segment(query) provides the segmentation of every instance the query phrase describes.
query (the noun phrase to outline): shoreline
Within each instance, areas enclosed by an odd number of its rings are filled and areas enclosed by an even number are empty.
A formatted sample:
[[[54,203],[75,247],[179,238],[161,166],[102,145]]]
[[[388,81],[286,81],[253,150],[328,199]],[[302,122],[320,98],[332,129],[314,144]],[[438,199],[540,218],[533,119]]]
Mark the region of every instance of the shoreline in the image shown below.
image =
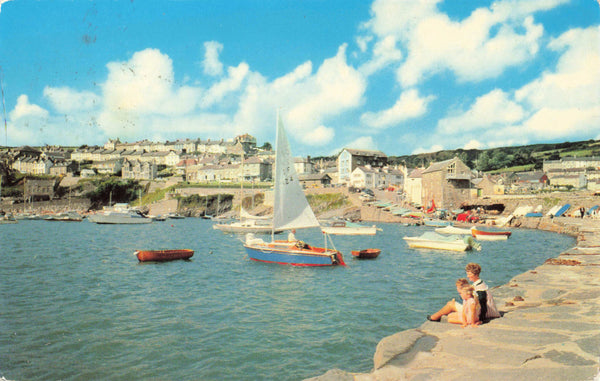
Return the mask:
[[[539,380],[546,379],[599,380],[600,338],[600,248],[600,220],[568,218],[550,220],[551,219],[523,219],[520,228],[532,228],[577,236],[576,246],[561,253],[555,258],[550,258],[536,268],[515,276],[507,284],[490,289],[502,316],[476,328],[463,328],[459,325],[426,321],[417,328],[405,330],[379,340],[373,358],[373,369],[368,373],[356,373],[335,369],[306,380],[315,381],[351,380],[355,381],[453,379],[469,380],[498,379]]]

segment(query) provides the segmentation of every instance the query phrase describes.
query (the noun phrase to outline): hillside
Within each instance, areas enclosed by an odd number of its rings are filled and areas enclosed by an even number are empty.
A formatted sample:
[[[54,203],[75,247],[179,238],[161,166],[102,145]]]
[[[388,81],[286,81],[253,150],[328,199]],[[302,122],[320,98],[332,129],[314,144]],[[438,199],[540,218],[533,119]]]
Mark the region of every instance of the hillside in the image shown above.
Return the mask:
[[[388,158],[391,164],[405,163],[409,168],[426,167],[431,163],[446,160],[457,156],[471,168],[486,172],[495,171],[514,168],[515,171],[541,169],[544,160],[557,160],[563,157],[575,156],[579,157],[586,156],[600,156],[600,140],[586,140],[586,141],[540,144],[494,148],[483,150],[472,149],[468,150],[461,149],[440,151],[432,153],[398,156],[392,156]]]

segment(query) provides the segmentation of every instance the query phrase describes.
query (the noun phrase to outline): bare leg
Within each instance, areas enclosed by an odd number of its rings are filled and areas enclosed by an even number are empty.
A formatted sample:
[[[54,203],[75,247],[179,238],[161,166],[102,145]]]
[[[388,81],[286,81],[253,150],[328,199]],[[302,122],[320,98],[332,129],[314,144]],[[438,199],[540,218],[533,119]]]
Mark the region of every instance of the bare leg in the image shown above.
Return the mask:
[[[450,300],[445,306],[435,313],[431,315],[431,319],[434,320],[439,320],[442,316],[447,315],[453,312],[457,312],[456,304],[455,303],[455,299]]]
[[[462,318],[458,312],[453,312],[448,315],[448,323],[458,324],[462,324]]]

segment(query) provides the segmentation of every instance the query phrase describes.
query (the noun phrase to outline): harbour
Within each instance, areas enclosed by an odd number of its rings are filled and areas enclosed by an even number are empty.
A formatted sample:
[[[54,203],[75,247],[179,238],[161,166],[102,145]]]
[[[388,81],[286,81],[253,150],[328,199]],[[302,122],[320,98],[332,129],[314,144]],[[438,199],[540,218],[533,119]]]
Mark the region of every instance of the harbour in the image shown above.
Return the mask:
[[[0,342],[0,375],[10,380],[75,379],[239,379],[271,379],[296,380],[316,376],[334,368],[367,373],[372,367],[372,357],[378,342],[384,337],[422,324],[426,315],[453,294],[452,286],[456,278],[462,276],[465,263],[476,261],[482,265],[484,278],[491,287],[503,285],[516,275],[535,267],[573,245],[574,237],[536,230],[516,229],[508,241],[483,243],[482,250],[462,253],[408,249],[401,236],[418,234],[430,228],[381,223],[377,236],[333,238],[336,248],[343,253],[348,266],[327,268],[302,268],[259,263],[249,260],[242,247],[243,237],[214,231],[211,220],[188,218],[142,225],[99,225],[84,221],[75,225],[40,221],[24,221],[2,227],[3,257],[0,275],[4,281],[0,294],[3,311],[0,322],[6,334]],[[186,247],[195,251],[191,260],[162,263],[139,263],[133,252],[142,249],[164,249]],[[369,261],[353,260],[350,251],[368,247],[381,248],[380,257]],[[318,228],[297,231],[297,238],[317,243],[323,239]]]

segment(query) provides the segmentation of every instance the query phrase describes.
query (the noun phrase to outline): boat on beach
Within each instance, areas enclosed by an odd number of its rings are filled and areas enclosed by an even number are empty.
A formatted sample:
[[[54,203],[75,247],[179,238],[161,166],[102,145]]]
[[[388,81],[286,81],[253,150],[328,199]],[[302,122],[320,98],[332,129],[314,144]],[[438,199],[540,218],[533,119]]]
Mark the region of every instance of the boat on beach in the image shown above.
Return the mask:
[[[299,181],[290,148],[280,116],[278,114],[277,119],[275,178],[274,183],[273,231],[271,242],[266,242],[259,238],[255,238],[254,234],[247,234],[244,246],[249,258],[254,261],[299,266],[322,266],[345,265],[342,254],[336,249],[316,247],[300,241],[274,241],[273,236],[275,229],[288,230],[316,227],[320,225],[307,200]],[[325,234],[325,244],[329,235]]]
[[[478,240],[493,241],[501,240],[505,240],[509,238],[512,233],[509,231],[493,231],[477,229],[476,227],[472,227],[471,230],[472,236]]]
[[[468,237],[463,238],[454,236],[442,235],[432,232],[427,232],[422,235],[415,237],[402,237],[407,243],[410,248],[419,248],[443,250],[454,251],[464,251],[473,249],[472,242],[472,238]]]
[[[134,253],[140,262],[146,262],[150,261],[159,262],[177,260],[181,259],[186,260],[192,257],[194,253],[194,251],[190,249],[173,249],[169,250],[136,250]]]
[[[373,248],[368,248],[370,249],[356,250],[351,251],[351,255],[352,254],[354,258],[361,259],[374,259],[378,257],[382,250]]]
[[[376,235],[377,231],[376,225],[369,226],[343,220],[335,220],[333,221],[325,222],[321,229],[323,233],[333,235]]]

